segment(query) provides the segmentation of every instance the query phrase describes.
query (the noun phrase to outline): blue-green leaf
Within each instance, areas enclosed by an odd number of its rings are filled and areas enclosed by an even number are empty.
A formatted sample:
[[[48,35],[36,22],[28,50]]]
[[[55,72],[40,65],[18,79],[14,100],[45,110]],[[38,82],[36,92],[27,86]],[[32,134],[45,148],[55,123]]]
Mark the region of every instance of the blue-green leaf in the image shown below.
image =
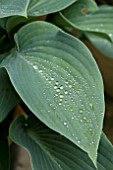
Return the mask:
[[[78,1],[69,7],[64,10],[60,13],[63,18],[74,27],[75,27],[83,31],[94,32],[100,33],[104,33],[108,35],[113,42],[113,21],[112,23],[113,15],[113,7],[105,6],[97,7],[94,1],[88,0],[80,0],[82,1]]]
[[[103,85],[101,76],[95,61],[86,46],[77,39],[65,33],[54,25],[44,22],[35,22],[25,26],[15,35],[15,39],[17,47],[17,50],[10,56],[5,59],[1,67],[5,67],[10,77],[11,81],[17,92],[26,104],[34,114],[48,126],[54,130],[60,133],[69,139],[73,142],[78,146],[88,153],[93,162],[96,164],[96,155],[98,147],[99,142],[99,138],[101,134],[103,121],[104,111],[104,106]]]
[[[10,128],[10,135],[13,141],[17,143],[19,145],[26,148],[30,154],[31,158],[32,168],[32,170],[81,170],[96,170],[96,169],[88,157],[88,155],[71,142],[59,134],[53,131],[48,128],[41,122],[35,117],[30,116],[26,121],[24,117],[20,116],[13,122]],[[97,166],[98,164],[98,170],[112,170],[113,168],[113,147],[107,139],[105,135],[103,134],[102,134],[99,146],[98,155]]]
[[[52,0],[51,1],[49,0],[23,0],[25,1],[21,0],[2,0],[0,3],[0,18],[11,16],[17,15],[26,17],[29,16],[39,16],[44,15],[55,12],[59,11],[65,8],[73,3],[77,1],[78,0],[54,0],[56,1]]]

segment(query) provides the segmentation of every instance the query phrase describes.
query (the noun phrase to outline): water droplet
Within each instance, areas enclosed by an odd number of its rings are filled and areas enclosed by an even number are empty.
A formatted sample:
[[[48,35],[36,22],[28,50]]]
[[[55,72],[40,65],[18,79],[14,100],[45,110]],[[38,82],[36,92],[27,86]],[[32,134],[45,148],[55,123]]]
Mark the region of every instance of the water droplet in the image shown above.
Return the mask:
[[[57,89],[57,86],[54,86],[54,89]]]
[[[68,94],[68,91],[63,92],[66,94]]]
[[[56,92],[55,96],[57,97],[58,95]]]
[[[53,81],[54,79],[52,76],[51,80]]]
[[[72,88],[72,85],[69,85],[69,88]]]
[[[91,128],[89,128],[89,131],[92,132],[94,130]]]
[[[80,140],[77,140],[77,143],[80,144],[81,143]]]
[[[65,88],[61,85],[60,88],[61,89]]]
[[[64,98],[64,97],[61,93],[60,98]]]
[[[38,68],[38,66],[37,65],[33,65],[33,67],[36,71]]]
[[[94,141],[92,141],[91,140],[90,145],[93,145],[94,143]]]
[[[87,120],[87,118],[85,117],[83,117],[83,120]]]
[[[83,109],[79,109],[79,113],[83,113]]]
[[[59,87],[56,91],[56,92],[60,92],[60,91]]]
[[[63,105],[61,104],[63,103],[59,103],[59,106]]]
[[[67,124],[67,122],[64,122],[65,127]]]
[[[42,73],[44,71],[40,70],[39,69],[39,73]]]
[[[107,34],[111,37],[113,36],[113,34],[111,33]]]
[[[90,105],[88,106],[93,107],[93,104],[91,103],[88,104]]]
[[[57,85],[60,83],[57,81],[54,83]]]
[[[67,80],[65,83],[66,84],[68,84]]]

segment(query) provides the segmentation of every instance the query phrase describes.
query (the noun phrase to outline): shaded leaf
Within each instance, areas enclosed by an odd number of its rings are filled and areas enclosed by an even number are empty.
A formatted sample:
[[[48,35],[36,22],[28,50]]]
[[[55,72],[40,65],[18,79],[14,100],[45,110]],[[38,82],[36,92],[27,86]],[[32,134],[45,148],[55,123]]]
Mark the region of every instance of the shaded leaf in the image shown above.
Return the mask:
[[[26,17],[29,16],[39,16],[55,12],[59,11],[65,8],[73,3],[77,1],[78,0],[61,0],[63,1],[59,0],[54,1],[52,0],[53,1],[47,0],[23,0],[25,1],[19,0],[2,0],[0,3],[0,18],[11,16],[17,15]]]
[[[64,10],[60,13],[63,18],[74,27],[75,27],[81,30],[91,32],[98,32],[107,34],[113,42],[113,25],[112,21],[113,17],[113,7],[106,6],[102,6],[98,8],[95,3],[94,1],[86,0],[82,0],[75,3],[69,7]]]
[[[85,34],[89,40],[93,43],[95,47],[101,51],[101,53],[105,54],[105,55],[110,57],[113,58],[113,42],[111,41],[110,40],[105,34],[101,34],[95,33],[86,32]]]
[[[53,131],[48,128],[36,118],[31,116],[26,120],[25,121],[24,117],[20,116],[13,122],[10,128],[10,135],[13,140],[19,145],[26,148],[29,152],[31,156],[32,164],[32,169],[35,170],[54,170],[52,169],[59,170],[96,170],[92,163],[88,157],[88,155],[71,142],[59,134]],[[98,155],[98,170],[108,170],[106,169],[112,170],[113,168],[113,147],[107,139],[104,134],[102,134],[99,146]]]
[[[18,96],[13,87],[10,81],[5,69],[0,69],[0,122],[4,120],[4,119],[11,110],[20,100],[19,96]],[[2,55],[1,54],[0,59],[1,60],[0,63],[1,63],[2,60],[3,62],[4,56]]]

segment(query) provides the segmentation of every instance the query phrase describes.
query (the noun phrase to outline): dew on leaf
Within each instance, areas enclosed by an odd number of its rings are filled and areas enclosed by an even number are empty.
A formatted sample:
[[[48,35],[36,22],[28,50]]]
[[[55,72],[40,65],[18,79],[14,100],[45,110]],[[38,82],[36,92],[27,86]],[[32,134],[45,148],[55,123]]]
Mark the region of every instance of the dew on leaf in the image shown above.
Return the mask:
[[[59,87],[57,90],[56,88],[56,92],[60,92],[60,91]]]
[[[52,76],[51,78],[52,82],[54,79]]]
[[[67,122],[64,122],[65,127],[67,124]]]
[[[61,85],[60,88],[61,89],[65,88]]]
[[[36,71],[38,68],[38,66],[37,65],[33,65],[33,67]]]
[[[44,71],[40,70],[39,69],[39,73],[42,73]]]
[[[54,89],[57,89],[57,86],[54,86]]]
[[[61,93],[60,98],[64,98],[64,97]]]
[[[113,34],[111,33],[107,34],[111,37],[113,36]]]
[[[57,81],[54,83],[57,85],[59,85],[59,82]]]
[[[69,88],[72,88],[72,85],[69,85]]]
[[[83,109],[79,109],[79,113],[83,113]]]
[[[80,140],[77,140],[77,143],[80,144],[81,143]]]

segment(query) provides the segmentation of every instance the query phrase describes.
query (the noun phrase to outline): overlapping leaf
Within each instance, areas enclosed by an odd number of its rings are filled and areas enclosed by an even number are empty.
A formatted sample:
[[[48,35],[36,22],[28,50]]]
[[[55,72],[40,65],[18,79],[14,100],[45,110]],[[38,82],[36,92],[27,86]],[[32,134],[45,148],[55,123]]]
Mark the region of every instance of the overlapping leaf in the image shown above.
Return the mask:
[[[101,53],[105,54],[105,55],[110,57],[113,58],[113,42],[111,41],[110,40],[105,34],[100,34],[96,33],[86,32],[85,34],[89,40],[93,43],[95,47],[101,51]]]
[[[113,7],[106,6],[102,6],[98,8],[94,2],[95,1],[86,0],[82,0],[75,3],[69,7],[64,10],[60,13],[63,18],[72,25],[72,26],[84,31],[97,32],[104,33],[108,35],[111,39],[113,42],[113,21],[112,23],[113,15]]]
[[[22,99],[34,114],[48,126],[54,130],[60,133],[72,141],[88,153],[91,159],[96,163],[96,153],[98,148],[99,138],[101,134],[103,118],[104,114],[103,87],[102,80],[99,71],[95,62],[88,49],[78,40],[70,36],[63,32],[57,27],[45,22],[35,22],[25,26],[16,34],[15,38],[18,50],[10,56],[2,63],[2,67],[5,67],[16,90]]]
[[[30,116],[27,121],[23,118],[25,117],[18,117],[12,124],[10,128],[10,135],[13,140],[19,145],[26,148],[29,152],[31,156],[32,164],[32,169],[35,170],[55,170],[87,170],[96,170],[96,169],[90,160],[85,152],[84,152],[71,142],[59,134],[53,131],[48,128],[42,123],[37,119],[34,117]],[[106,169],[112,170],[113,168],[113,148],[112,146],[106,138],[104,134],[102,134],[99,146],[98,155],[98,170],[108,170]]]
[[[10,111],[19,101],[20,100],[18,95],[16,93],[12,85],[11,84],[11,83],[5,69],[0,69],[0,122],[4,120],[4,119]],[[0,55],[0,64],[3,59],[5,57],[2,55]]]
[[[78,0],[54,0],[56,1],[52,0],[51,1],[49,0],[23,0],[25,1],[21,0],[2,0],[0,3],[0,18],[11,16],[17,15],[26,17],[29,16],[39,16],[55,12],[59,11],[65,8],[70,5],[76,1]]]

